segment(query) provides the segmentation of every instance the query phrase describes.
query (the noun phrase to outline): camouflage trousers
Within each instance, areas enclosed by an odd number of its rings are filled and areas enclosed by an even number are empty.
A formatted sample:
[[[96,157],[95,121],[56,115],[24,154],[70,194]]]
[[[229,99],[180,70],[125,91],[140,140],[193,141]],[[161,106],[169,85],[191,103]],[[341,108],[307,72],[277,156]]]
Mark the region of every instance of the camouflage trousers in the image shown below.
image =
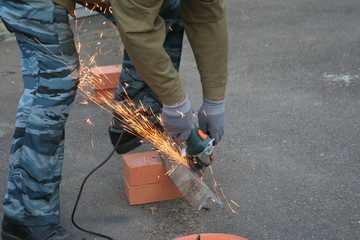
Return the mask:
[[[7,189],[3,204],[4,213],[12,219],[28,226],[38,226],[59,223],[59,186],[61,178],[61,172],[64,156],[64,127],[69,115],[70,107],[74,100],[77,88],[77,78],[79,62],[73,39],[73,34],[69,25],[69,19],[66,9],[59,5],[54,4],[51,0],[37,0],[15,1],[0,0],[0,15],[7,28],[15,34],[21,53],[22,66],[24,86],[24,90],[18,106],[18,112],[16,116],[15,127],[9,159],[9,165]]]
[[[77,78],[79,62],[67,13],[65,8],[55,4],[50,0],[33,0],[21,1],[0,0],[0,16],[8,29],[15,33],[21,52],[24,86],[23,94],[19,102],[15,124],[15,128],[9,160],[8,185],[3,205],[4,213],[12,219],[29,226],[39,226],[59,223],[60,206],[59,201],[59,187],[61,179],[61,172],[64,156],[65,123],[69,115],[70,108],[75,97],[77,86]],[[125,90],[135,102],[142,101],[144,105],[152,108],[155,113],[159,113],[161,109],[161,104],[157,97],[136,72],[125,50],[123,64],[123,71],[121,75],[115,101],[121,101]],[[165,19],[167,35],[164,46],[172,60],[175,68],[179,68],[183,36],[183,29],[180,19],[180,0],[165,0],[160,14]]]
[[[118,87],[115,94],[114,101],[116,103],[123,101],[125,96],[127,95],[137,104],[141,102],[144,106],[152,110],[148,112],[152,112],[158,115],[161,111],[162,105],[158,97],[147,85],[140,76],[131,62],[131,61],[125,49],[124,54],[123,65]],[[179,71],[182,49],[184,29],[181,20],[180,0],[164,0],[162,7],[161,7],[159,15],[164,19],[165,23],[166,37],[164,43],[164,48],[171,60],[176,70]],[[122,123],[117,120],[121,120],[121,116],[117,116],[114,112],[113,122],[117,125]]]

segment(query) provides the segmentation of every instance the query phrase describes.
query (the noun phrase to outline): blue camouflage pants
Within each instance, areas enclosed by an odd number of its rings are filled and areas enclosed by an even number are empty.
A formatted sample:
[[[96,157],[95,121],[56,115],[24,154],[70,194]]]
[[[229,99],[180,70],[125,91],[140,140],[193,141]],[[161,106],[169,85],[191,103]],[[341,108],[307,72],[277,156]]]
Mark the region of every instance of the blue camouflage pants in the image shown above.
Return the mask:
[[[66,9],[61,6],[55,4],[50,0],[36,0],[16,1],[0,0],[0,16],[9,30],[15,33],[17,41],[21,51],[24,90],[18,106],[18,112],[16,116],[15,127],[9,160],[8,183],[3,205],[4,213],[12,219],[15,223],[19,222],[29,226],[39,226],[59,223],[59,186],[61,179],[61,172],[64,156],[64,127],[69,114],[71,104],[74,100],[77,88],[77,78],[79,62],[73,39],[73,34],[70,28],[68,15]]]
[[[151,109],[153,113],[158,114],[161,112],[162,105],[158,97],[147,85],[139,75],[135,69],[125,49],[124,54],[123,65],[118,87],[117,88],[114,99],[115,103],[121,102],[124,98],[126,94],[136,103],[142,102],[144,106]],[[166,25],[166,37],[164,43],[164,48],[168,55],[169,55],[176,70],[179,71],[182,49],[184,29],[181,21],[180,0],[164,0],[164,1],[159,14],[164,20]],[[113,118],[115,125],[122,124],[117,121],[122,118],[114,113],[115,118]]]

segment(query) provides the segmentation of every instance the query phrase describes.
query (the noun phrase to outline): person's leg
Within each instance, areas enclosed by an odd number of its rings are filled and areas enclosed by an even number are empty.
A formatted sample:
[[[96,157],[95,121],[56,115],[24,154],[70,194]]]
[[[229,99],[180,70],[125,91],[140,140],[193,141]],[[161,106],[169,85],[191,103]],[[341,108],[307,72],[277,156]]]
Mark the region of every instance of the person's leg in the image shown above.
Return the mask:
[[[127,96],[137,104],[141,103],[156,115],[161,112],[162,104],[157,96],[146,84],[137,72],[130,59],[125,48],[124,52],[123,65],[118,87],[115,94],[114,101],[119,104],[125,100]],[[179,70],[182,48],[184,30],[181,22],[180,9],[180,0],[166,0],[161,7],[160,16],[165,20],[166,26],[166,38],[164,43],[164,47],[171,59],[175,68]],[[109,130],[110,138],[113,145],[117,143],[118,138],[122,132],[124,132],[123,136],[117,148],[117,152],[120,154],[130,151],[140,145],[139,138],[123,130],[121,117],[113,111],[113,120]],[[156,116],[148,116],[151,117],[153,122],[158,125]]]
[[[10,31],[15,33],[21,52],[23,71],[24,91],[19,103],[15,124],[15,128],[9,160],[8,187],[3,203],[4,215],[2,237],[8,239],[12,239],[9,232],[17,225],[33,227],[34,234],[45,234],[42,226],[59,223],[59,186],[61,178],[61,172],[64,155],[64,126],[69,115],[70,107],[75,97],[77,86],[77,78],[79,62],[73,39],[73,34],[69,25],[69,20],[66,9],[54,3],[50,0],[12,1],[0,0],[0,13],[3,21]],[[80,239],[66,233],[60,239]],[[64,232],[58,229],[55,231]]]

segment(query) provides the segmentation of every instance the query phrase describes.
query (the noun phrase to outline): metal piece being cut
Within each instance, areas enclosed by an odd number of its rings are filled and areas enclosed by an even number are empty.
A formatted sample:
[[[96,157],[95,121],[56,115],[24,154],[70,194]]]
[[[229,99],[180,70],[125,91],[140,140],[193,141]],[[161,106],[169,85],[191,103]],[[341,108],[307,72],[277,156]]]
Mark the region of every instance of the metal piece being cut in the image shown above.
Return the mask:
[[[191,206],[195,208],[195,211],[199,211],[204,208],[209,208],[209,205],[214,203],[219,206],[223,206],[221,202],[205,183],[205,182],[200,179],[197,173],[196,173],[183,164],[181,163],[176,163],[160,155],[159,157],[163,160],[165,168],[169,173],[168,175],[172,180],[179,190],[190,204]]]

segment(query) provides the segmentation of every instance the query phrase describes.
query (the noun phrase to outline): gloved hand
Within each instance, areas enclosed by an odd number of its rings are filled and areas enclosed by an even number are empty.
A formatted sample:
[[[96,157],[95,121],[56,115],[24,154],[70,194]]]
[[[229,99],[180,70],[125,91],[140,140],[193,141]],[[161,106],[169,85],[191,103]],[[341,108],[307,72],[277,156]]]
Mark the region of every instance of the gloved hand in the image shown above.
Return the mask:
[[[199,128],[205,133],[209,134],[214,139],[214,145],[219,143],[224,133],[225,123],[225,100],[215,101],[203,98],[203,103],[201,107],[198,112]]]
[[[162,110],[161,117],[164,128],[167,132],[174,140],[178,142],[187,140],[190,135],[193,124],[192,116],[193,112],[190,102],[186,94],[186,96],[184,100],[178,104],[173,105],[169,106],[164,104]]]

